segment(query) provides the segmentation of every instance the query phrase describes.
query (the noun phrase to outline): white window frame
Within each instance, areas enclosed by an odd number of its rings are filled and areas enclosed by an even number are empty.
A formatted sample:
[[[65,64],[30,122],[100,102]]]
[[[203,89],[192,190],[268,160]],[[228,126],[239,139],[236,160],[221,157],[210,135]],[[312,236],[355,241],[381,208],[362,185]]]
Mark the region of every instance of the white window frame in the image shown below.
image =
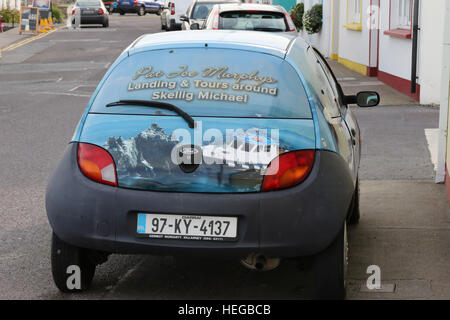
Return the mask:
[[[358,25],[362,24],[362,0],[347,0],[347,24],[358,24]]]
[[[390,30],[400,29],[405,30],[412,30],[412,20],[413,0],[390,0]]]
[[[398,21],[397,28],[402,29],[411,29],[412,23],[412,1],[410,0],[397,0],[398,2],[398,9],[397,13]]]

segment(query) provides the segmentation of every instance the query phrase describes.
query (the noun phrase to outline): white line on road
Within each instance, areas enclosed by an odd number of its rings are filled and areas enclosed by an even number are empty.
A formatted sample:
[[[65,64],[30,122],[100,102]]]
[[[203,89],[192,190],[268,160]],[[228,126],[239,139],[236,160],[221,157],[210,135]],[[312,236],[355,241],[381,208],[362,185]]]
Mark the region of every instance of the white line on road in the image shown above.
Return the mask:
[[[100,39],[51,39],[50,42],[96,42],[100,41]]]
[[[38,94],[55,95],[63,95],[67,96],[84,97],[91,97],[91,95],[77,94],[73,93],[57,92],[31,92],[34,94]]]

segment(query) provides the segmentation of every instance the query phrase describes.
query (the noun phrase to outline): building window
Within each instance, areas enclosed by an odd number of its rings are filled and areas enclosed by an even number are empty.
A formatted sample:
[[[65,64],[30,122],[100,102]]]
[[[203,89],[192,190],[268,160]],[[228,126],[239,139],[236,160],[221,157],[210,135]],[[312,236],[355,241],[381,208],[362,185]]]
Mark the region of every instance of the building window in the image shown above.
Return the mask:
[[[412,1],[410,0],[398,0],[398,28],[403,29],[410,29],[412,24]]]
[[[390,20],[389,30],[384,32],[385,34],[396,37],[408,39],[411,39],[412,33],[412,18],[413,0],[390,0]]]
[[[343,27],[353,30],[361,31],[362,29],[362,0],[347,0],[347,16],[346,23]]]

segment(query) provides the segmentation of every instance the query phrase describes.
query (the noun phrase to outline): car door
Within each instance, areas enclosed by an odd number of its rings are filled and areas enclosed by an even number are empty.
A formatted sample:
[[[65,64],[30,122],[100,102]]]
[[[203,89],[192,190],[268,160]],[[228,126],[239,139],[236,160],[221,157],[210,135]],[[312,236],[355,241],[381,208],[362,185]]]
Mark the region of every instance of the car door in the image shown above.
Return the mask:
[[[361,144],[360,129],[357,122],[356,118],[351,110],[345,102],[345,96],[343,91],[334,73],[324,57],[316,48],[313,48],[319,62],[327,77],[335,95],[336,101],[339,105],[340,110],[342,118],[350,134],[350,137],[352,144],[354,162],[353,171],[356,178],[357,176],[360,163],[361,151]]]
[[[190,25],[189,21],[182,21],[182,30],[190,30]],[[195,3],[194,1],[188,8],[186,12],[186,16],[190,18],[191,16],[192,8],[194,7]]]
[[[310,65],[314,74],[314,77],[310,77],[311,83],[323,109],[324,115],[327,121],[334,131],[334,134],[338,149],[338,151],[347,163],[350,171],[355,181],[357,170],[355,166],[355,157],[353,141],[351,134],[345,121],[340,102],[338,93],[330,81],[324,68],[323,59],[316,53],[314,48],[310,46],[307,50],[307,56],[310,60]]]

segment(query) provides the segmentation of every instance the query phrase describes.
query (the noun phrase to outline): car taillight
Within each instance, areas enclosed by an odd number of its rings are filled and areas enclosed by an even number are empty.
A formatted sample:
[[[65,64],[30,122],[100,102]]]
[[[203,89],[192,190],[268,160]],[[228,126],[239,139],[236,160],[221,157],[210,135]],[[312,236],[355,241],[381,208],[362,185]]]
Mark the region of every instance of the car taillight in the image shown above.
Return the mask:
[[[134,5],[138,5],[138,0],[134,0]]]
[[[78,150],[78,164],[80,168],[84,175],[93,180],[101,183],[110,185],[117,186],[117,182],[116,169],[114,161],[110,154],[104,149],[100,147],[90,144],[83,143],[79,143]]]
[[[73,9],[72,11],[72,15],[76,15],[77,11],[77,9]]]
[[[103,9],[101,8],[100,7],[98,11],[99,15],[103,15],[104,13]]]
[[[285,153],[280,155],[270,163],[266,171],[261,189],[261,191],[270,191],[284,189],[297,185],[306,179],[310,173],[314,164],[315,154],[315,150],[302,150]]]
[[[219,13],[217,10],[214,15],[214,21],[213,19],[212,29],[214,30],[218,30],[219,28]]]
[[[172,1],[171,6],[171,15],[175,15],[175,5]]]
[[[284,15],[285,13],[285,18],[288,24],[289,30],[290,31],[296,31],[296,29],[295,25],[292,20],[288,13],[285,10]]]

